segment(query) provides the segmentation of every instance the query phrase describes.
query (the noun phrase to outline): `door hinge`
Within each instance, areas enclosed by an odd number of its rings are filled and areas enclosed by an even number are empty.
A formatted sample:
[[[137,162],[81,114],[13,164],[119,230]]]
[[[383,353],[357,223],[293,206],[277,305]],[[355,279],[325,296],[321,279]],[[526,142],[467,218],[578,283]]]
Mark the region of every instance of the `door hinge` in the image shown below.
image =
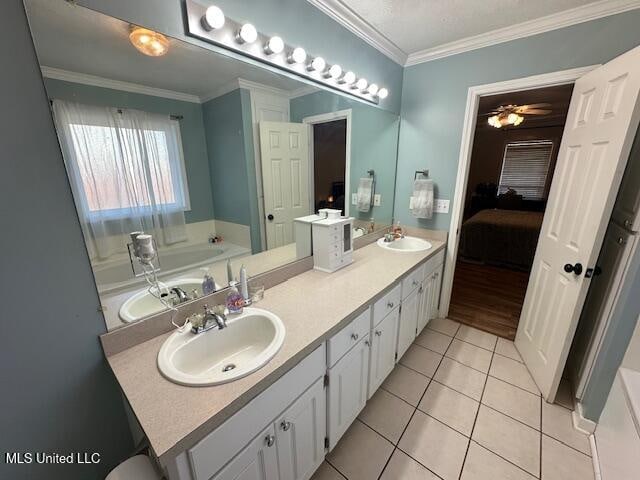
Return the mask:
[[[394,358],[396,361],[398,358],[398,354],[396,351]]]
[[[401,314],[402,310],[402,303],[399,307],[398,313]]]
[[[324,438],[324,443],[325,449],[329,449],[329,438],[327,437]]]
[[[323,381],[323,386],[326,387],[329,385],[329,375],[325,373]]]

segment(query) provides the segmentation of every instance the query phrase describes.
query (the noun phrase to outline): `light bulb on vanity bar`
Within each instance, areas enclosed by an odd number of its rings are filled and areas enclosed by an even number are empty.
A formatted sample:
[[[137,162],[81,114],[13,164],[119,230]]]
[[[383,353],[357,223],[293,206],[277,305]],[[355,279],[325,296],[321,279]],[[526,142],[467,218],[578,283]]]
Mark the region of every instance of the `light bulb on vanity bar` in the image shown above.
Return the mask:
[[[296,47],[291,53],[288,57],[287,61],[290,63],[304,63],[306,60],[307,56],[306,52],[303,48],[299,47]]]
[[[202,25],[205,30],[209,31],[222,28],[225,23],[225,17],[222,11],[219,7],[212,5],[207,8],[204,15],[201,20]]]
[[[326,62],[322,57],[318,56],[313,59],[309,64],[308,69],[310,71],[316,71],[321,72],[325,69],[326,65]]]
[[[238,33],[236,38],[239,43],[246,43],[250,44],[256,41],[258,36],[256,28],[250,23],[245,23],[241,28]]]
[[[361,78],[356,82],[355,86],[358,90],[363,91],[367,88],[368,84],[368,82],[365,78]]]
[[[265,46],[265,53],[270,54],[277,54],[281,53],[284,49],[284,42],[280,36],[274,36],[270,38]]]

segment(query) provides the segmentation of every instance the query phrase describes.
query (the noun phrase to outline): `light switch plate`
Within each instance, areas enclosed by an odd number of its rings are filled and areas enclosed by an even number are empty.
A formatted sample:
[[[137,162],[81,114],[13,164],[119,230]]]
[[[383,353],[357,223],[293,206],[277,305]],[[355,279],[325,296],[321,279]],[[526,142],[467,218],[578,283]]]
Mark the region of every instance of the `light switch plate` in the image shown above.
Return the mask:
[[[434,212],[437,213],[449,213],[449,210],[450,200],[446,199],[435,199],[434,204]]]
[[[410,200],[409,203],[409,209],[412,210],[413,208],[414,198],[412,195],[409,200]]]
[[[357,205],[357,195],[356,193],[352,193],[352,202],[351,200],[352,205]]]
[[[380,206],[381,204],[381,194],[375,194],[374,196],[374,200],[373,205],[376,206]]]

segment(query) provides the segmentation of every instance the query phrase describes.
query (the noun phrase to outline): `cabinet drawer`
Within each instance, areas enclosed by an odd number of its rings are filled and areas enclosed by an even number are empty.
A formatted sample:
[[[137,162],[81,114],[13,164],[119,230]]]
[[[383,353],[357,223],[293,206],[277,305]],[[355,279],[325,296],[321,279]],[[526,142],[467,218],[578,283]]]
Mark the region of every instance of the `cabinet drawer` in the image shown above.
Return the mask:
[[[413,291],[418,288],[424,277],[425,273],[425,265],[422,265],[409,274],[409,275],[402,280],[402,299],[404,299]]]
[[[328,341],[328,364],[330,368],[361,339],[367,335],[370,329],[371,323],[371,309],[369,307],[348,325],[335,335]]]
[[[424,276],[428,276],[438,268],[444,263],[445,250],[443,249],[436,254],[425,262],[424,269]]]
[[[373,325],[375,326],[396,308],[400,305],[401,295],[401,286],[399,282],[395,287],[378,300],[375,303],[373,307]]]

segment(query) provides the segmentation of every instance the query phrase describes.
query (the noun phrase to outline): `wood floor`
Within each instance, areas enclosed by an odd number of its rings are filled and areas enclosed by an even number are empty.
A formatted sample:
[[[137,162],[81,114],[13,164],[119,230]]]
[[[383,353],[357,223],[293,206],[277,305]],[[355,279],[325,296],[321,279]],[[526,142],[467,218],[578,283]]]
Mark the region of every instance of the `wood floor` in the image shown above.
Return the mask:
[[[457,261],[449,313],[449,318],[511,340],[515,337],[529,276],[528,272],[515,271],[499,267],[480,265]]]

